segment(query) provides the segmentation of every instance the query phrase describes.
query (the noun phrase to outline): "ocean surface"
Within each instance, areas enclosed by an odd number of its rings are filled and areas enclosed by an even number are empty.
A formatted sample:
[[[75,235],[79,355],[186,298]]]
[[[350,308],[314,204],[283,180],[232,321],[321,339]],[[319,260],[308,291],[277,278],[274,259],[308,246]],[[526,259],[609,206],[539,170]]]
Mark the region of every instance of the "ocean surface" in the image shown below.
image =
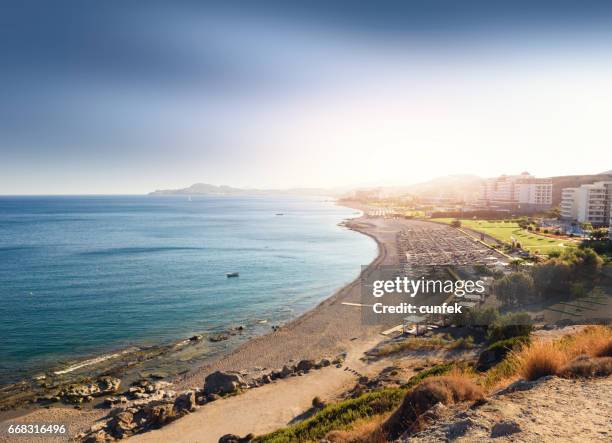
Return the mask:
[[[337,225],[344,219],[356,216],[356,212],[320,198],[268,197],[197,197],[107,196],[67,197],[0,197],[0,383],[6,383],[61,364],[66,361],[92,356],[131,345],[158,344],[184,338],[196,333],[220,331],[235,325],[269,325],[286,321],[309,309],[358,275],[361,265],[369,262],[376,256],[376,246],[372,239]],[[226,278],[226,272],[240,272],[239,278]]]

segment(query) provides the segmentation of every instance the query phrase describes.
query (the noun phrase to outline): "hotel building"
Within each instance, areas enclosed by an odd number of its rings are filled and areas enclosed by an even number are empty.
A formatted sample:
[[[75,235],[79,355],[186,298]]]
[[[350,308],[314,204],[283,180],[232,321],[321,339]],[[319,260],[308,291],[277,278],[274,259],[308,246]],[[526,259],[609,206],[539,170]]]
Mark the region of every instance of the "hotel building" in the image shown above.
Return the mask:
[[[504,175],[494,178],[486,179],[481,188],[481,194],[480,199],[488,206],[513,206],[518,209],[529,210],[539,210],[549,208],[552,204],[552,179],[538,178],[532,176],[526,172],[521,173],[523,174],[511,176]]]
[[[591,223],[594,227],[609,226],[612,224],[612,181],[602,181],[573,188],[564,188],[562,191],[562,197],[560,209],[560,215],[562,219],[574,221],[581,223]]]

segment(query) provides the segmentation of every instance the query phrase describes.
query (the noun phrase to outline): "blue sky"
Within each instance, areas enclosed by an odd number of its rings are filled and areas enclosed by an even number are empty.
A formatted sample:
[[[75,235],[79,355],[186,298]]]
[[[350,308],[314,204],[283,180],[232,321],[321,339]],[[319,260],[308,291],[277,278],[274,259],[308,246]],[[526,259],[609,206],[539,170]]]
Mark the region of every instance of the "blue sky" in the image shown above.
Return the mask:
[[[331,186],[411,183],[450,173],[472,173],[484,176],[528,170],[537,175],[595,173],[611,168],[612,62],[612,5],[608,2],[465,2],[429,1],[323,2],[145,2],[141,1],[0,2],[0,194],[140,193],[160,188],[184,187],[196,181],[247,187]]]

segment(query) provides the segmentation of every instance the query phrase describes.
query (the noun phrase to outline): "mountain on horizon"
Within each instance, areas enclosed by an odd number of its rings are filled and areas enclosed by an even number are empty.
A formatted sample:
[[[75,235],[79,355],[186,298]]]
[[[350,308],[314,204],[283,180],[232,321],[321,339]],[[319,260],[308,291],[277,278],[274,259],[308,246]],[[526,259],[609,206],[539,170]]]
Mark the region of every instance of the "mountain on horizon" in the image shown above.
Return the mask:
[[[336,196],[340,195],[343,191],[339,189],[307,188],[275,189],[250,189],[238,188],[225,185],[215,185],[204,183],[196,183],[188,187],[179,189],[156,190],[147,195],[159,196],[166,195],[195,195],[228,196],[246,196],[269,195],[281,195]]]

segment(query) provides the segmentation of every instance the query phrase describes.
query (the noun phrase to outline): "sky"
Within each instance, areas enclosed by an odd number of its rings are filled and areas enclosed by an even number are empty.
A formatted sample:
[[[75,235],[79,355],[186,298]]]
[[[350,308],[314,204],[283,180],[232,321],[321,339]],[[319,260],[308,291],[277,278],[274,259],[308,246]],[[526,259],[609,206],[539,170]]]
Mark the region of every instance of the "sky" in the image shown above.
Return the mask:
[[[612,3],[591,1],[390,1],[226,1],[222,2],[92,1],[0,1],[0,194],[141,194],[157,189],[180,188],[199,182],[250,188],[269,188],[406,185],[450,174],[474,174],[484,177],[528,171],[537,176],[597,173],[612,169]]]

